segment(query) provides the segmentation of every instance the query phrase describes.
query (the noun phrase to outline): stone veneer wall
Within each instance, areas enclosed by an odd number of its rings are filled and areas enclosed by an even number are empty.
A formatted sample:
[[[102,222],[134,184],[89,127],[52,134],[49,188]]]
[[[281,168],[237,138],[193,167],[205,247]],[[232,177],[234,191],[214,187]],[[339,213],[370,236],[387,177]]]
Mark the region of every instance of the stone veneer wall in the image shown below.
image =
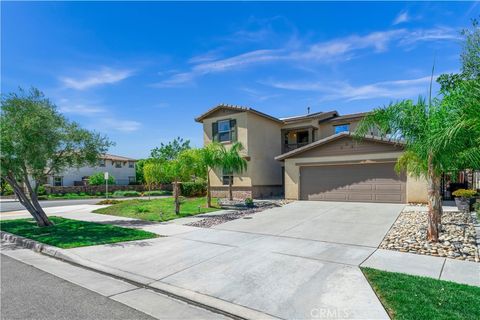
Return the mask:
[[[257,186],[249,187],[233,186],[233,195],[234,199],[242,199],[251,198],[258,199],[274,197],[283,196],[283,186]],[[211,187],[212,197],[223,198],[229,198],[229,193],[228,186],[220,186],[218,187]]]
[[[105,185],[98,185],[76,186],[49,186],[45,185],[45,189],[47,194],[58,194],[75,193],[79,193],[83,192],[86,193],[90,193],[105,192]],[[141,185],[108,185],[108,192],[123,191],[137,191],[139,192],[148,191],[147,186]],[[154,190],[172,190],[172,185],[167,184],[151,189]]]

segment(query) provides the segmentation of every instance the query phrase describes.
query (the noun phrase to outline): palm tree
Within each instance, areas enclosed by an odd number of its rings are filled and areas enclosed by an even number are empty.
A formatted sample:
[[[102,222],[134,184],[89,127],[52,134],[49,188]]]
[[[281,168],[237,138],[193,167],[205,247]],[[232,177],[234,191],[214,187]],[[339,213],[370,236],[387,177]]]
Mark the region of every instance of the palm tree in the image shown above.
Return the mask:
[[[401,139],[405,144],[405,153],[398,159],[396,167],[397,171],[405,170],[412,176],[425,178],[428,183],[428,217],[427,240],[437,242],[441,225],[442,205],[440,190],[441,175],[445,172],[454,172],[468,168],[480,168],[480,126],[476,123],[465,118],[465,114],[477,114],[477,119],[480,112],[480,107],[478,103],[480,95],[478,81],[464,84],[453,92],[445,93],[443,99],[436,98],[428,103],[420,97],[417,103],[407,100],[392,104],[386,107],[376,109],[361,121],[355,133],[356,137],[360,139],[371,131],[371,128],[377,128],[382,136]]]
[[[232,188],[233,180],[233,175],[236,173],[241,173],[247,169],[247,161],[242,157],[241,152],[244,149],[242,144],[240,142],[236,142],[228,149],[222,146],[220,150],[221,156],[220,154],[221,163],[222,167],[225,172],[230,172],[232,175],[229,180],[229,199],[233,201],[233,192]]]
[[[211,208],[211,189],[210,172],[215,169],[222,166],[222,151],[223,145],[215,142],[209,144],[200,150],[200,158],[203,165],[206,169],[207,187],[207,207]]]

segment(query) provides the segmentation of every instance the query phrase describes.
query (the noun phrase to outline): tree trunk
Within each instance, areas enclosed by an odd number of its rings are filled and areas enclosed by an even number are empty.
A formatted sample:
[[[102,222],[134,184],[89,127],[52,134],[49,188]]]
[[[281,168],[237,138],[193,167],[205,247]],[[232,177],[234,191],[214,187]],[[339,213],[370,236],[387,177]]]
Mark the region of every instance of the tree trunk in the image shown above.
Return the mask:
[[[176,180],[174,183],[174,190],[175,208],[175,213],[178,215],[180,212],[180,202],[179,198],[180,194],[180,189],[179,184]]]
[[[428,241],[437,242],[439,236],[441,219],[442,209],[442,202],[440,192],[440,180],[441,178],[435,175],[431,161],[431,158],[429,158],[428,166],[428,176],[427,180],[428,184],[428,218],[427,239]]]
[[[233,195],[232,184],[233,176],[231,177],[229,177],[229,200],[232,201],[233,201]]]
[[[211,195],[210,178],[209,176],[210,170],[207,170],[207,195],[206,193],[207,201],[207,208],[211,208]]]
[[[11,186],[20,202],[29,212],[33,217],[37,223],[38,227],[52,226],[53,224],[49,219],[41,207],[39,203],[35,193],[34,193],[28,180],[24,183],[29,191],[30,199],[26,194],[15,179],[11,173],[5,179]]]

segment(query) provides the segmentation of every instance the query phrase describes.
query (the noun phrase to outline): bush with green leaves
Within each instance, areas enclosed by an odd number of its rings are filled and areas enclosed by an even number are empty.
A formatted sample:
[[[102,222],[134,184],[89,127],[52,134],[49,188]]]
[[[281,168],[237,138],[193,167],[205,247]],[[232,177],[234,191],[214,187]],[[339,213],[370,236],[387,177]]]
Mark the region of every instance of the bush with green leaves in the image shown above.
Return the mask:
[[[186,197],[190,197],[203,196],[206,194],[206,183],[202,181],[203,182],[184,182],[180,184],[181,194]]]
[[[3,189],[1,195],[4,196],[13,195],[13,189],[10,184],[6,183],[5,185],[4,183]]]
[[[104,178],[104,173],[102,172],[98,172],[91,175],[88,180],[89,181],[89,185],[105,185],[106,182]],[[108,182],[109,185],[115,185],[115,177],[111,175],[109,175]]]
[[[37,193],[39,196],[42,195],[46,195],[46,190],[45,186],[41,185],[38,188]]]
[[[245,201],[245,206],[250,208],[254,207],[254,202],[252,198],[246,198]]]
[[[126,191],[115,191],[113,194],[114,197],[139,197],[140,195],[140,193],[136,191],[132,190],[128,190]]]
[[[145,197],[146,196],[158,196],[171,195],[172,193],[171,191],[165,190],[155,190],[151,191],[146,191],[143,193]]]
[[[471,198],[477,194],[476,190],[468,189],[458,189],[452,193],[453,196],[463,198]]]

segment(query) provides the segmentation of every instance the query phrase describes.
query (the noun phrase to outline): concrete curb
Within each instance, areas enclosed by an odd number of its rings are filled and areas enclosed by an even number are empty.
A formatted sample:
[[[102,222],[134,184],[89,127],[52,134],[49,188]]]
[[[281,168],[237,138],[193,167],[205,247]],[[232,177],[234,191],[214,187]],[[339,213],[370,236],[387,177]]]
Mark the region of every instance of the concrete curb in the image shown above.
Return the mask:
[[[277,317],[220,299],[193,291],[173,286],[159,281],[109,267],[87,260],[60,248],[48,245],[3,231],[0,231],[0,239],[17,245],[68,263],[130,283],[138,287],[149,289],[195,306],[235,319],[279,319]]]

